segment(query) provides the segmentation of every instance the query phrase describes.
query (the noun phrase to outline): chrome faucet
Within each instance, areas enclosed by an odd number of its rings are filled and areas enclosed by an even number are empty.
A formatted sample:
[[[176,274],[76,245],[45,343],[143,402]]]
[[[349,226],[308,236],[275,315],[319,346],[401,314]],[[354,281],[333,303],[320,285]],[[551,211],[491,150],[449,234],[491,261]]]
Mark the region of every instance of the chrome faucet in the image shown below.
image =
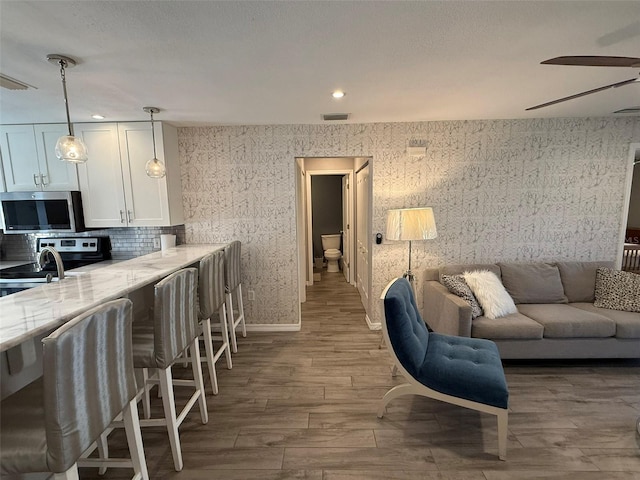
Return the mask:
[[[55,248],[46,246],[42,248],[39,253],[38,262],[41,268],[48,262],[46,261],[47,253],[51,253],[53,255],[57,268],[58,280],[62,280],[64,277],[64,267],[62,259],[59,253]]]

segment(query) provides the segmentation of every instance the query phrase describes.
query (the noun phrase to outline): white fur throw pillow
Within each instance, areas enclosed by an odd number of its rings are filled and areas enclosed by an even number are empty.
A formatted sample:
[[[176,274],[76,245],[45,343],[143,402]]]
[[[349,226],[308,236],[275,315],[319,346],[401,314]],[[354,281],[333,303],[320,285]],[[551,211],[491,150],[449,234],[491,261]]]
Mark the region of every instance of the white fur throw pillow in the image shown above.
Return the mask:
[[[482,271],[464,272],[462,275],[483,308],[485,317],[492,319],[518,312],[513,300],[504,287],[495,273],[487,270]]]

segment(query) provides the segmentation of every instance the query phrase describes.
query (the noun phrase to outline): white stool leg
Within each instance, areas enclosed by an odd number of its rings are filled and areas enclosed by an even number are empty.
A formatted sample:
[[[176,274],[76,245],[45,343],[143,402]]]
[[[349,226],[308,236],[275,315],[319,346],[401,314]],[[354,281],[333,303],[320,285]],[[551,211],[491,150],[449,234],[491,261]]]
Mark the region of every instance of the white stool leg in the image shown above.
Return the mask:
[[[219,316],[223,340],[223,344],[221,348],[225,348],[225,353],[227,365],[228,370],[232,368],[231,347],[229,341],[229,334],[227,322],[226,305],[223,303],[220,308],[219,312]]]
[[[123,412],[123,417],[126,436],[135,475],[140,473],[142,480],[149,480],[142,440],[136,400],[134,399],[126,406]]]
[[[79,480],[79,476],[78,471],[77,465],[76,463],[66,471],[61,473],[55,473],[53,478],[55,479],[53,480]]]
[[[212,386],[213,394],[218,394],[218,385],[214,359],[213,342],[211,332],[211,323],[209,318],[200,322],[203,333],[204,341],[204,346],[207,360],[209,375]]]
[[[231,342],[232,352],[237,354],[237,342],[235,329],[235,325],[233,305],[232,293],[230,292],[226,294],[226,306],[229,334]]]
[[[150,389],[148,381],[149,377],[149,372],[148,368],[143,368],[142,370],[143,380],[143,384],[144,382],[143,388],[144,392],[142,400],[143,406],[143,414],[145,419],[151,419],[150,404]]]
[[[191,346],[191,356],[192,370],[195,382],[196,389],[199,390],[199,395],[198,399],[202,423],[205,424],[208,422],[208,413],[206,405],[205,393],[201,365],[199,350],[199,341],[196,337]]]
[[[240,283],[236,289],[237,295],[238,311],[238,315],[242,328],[242,336],[246,338],[246,328],[244,312],[242,293],[242,284]]]
[[[105,459],[109,458],[109,454],[107,434],[103,432],[96,441],[98,453],[100,459]],[[103,465],[99,467],[98,474],[100,475],[104,475],[108,468]]]
[[[171,371],[171,367],[162,370],[158,369],[158,373],[166,423],[174,462],[175,471],[181,471],[183,467],[183,462],[176,415],[175,404]]]

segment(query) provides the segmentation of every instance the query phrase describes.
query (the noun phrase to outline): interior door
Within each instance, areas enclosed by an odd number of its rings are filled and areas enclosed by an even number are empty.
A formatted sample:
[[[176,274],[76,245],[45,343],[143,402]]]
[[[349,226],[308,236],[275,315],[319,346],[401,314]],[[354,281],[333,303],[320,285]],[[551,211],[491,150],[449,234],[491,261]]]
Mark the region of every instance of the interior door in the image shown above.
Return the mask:
[[[350,236],[350,225],[351,219],[349,218],[350,204],[349,176],[345,174],[342,178],[342,214],[343,224],[342,231],[343,253],[342,259],[343,267],[343,272],[346,282],[350,283],[350,245],[351,241]]]
[[[368,165],[360,169],[356,174],[356,247],[357,251],[356,256],[356,269],[357,287],[366,310],[368,311],[369,301],[369,254],[368,250],[369,242],[369,184],[370,168]]]

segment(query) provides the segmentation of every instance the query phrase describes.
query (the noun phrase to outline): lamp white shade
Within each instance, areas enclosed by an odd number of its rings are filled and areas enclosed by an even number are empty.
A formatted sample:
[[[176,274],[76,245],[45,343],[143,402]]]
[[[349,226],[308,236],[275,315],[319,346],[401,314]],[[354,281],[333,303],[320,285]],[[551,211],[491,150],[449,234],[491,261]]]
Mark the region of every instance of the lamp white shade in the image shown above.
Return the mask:
[[[386,229],[386,238],[389,240],[426,240],[436,238],[437,232],[432,207],[421,207],[419,208],[414,208],[396,209],[388,210]]]

